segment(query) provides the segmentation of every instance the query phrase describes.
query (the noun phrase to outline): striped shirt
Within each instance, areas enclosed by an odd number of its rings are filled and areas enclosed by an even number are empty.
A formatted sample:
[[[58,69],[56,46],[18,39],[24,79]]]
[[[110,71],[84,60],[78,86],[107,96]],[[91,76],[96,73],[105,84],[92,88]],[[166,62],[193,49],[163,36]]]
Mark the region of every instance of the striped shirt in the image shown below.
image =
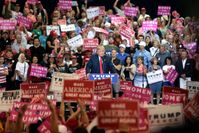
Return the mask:
[[[1,65],[0,68],[0,84],[5,83],[6,83],[6,76],[7,75],[3,74],[5,71],[9,71],[8,70],[7,66]]]

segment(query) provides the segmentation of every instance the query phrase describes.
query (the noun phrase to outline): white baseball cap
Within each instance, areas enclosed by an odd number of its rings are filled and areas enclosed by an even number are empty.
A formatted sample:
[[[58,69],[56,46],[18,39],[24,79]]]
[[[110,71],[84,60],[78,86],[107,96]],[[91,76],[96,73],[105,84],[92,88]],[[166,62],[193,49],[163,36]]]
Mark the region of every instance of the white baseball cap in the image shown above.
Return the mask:
[[[58,127],[59,133],[67,133],[67,129],[66,126],[62,125],[58,125]]]
[[[125,48],[127,47],[123,44],[120,44],[119,47],[121,47]]]
[[[139,44],[139,46],[144,46],[145,48],[146,44],[144,41],[143,42],[142,40]]]

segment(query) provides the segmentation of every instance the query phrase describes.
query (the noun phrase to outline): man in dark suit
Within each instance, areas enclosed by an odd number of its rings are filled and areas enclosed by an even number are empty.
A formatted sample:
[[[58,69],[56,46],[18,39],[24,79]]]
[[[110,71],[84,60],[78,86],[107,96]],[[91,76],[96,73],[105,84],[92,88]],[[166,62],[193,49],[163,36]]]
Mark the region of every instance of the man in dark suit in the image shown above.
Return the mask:
[[[86,72],[87,74],[92,73],[98,73],[100,74],[107,73],[111,72],[109,73],[117,73],[112,63],[111,58],[105,55],[105,48],[102,46],[98,46],[97,49],[97,53],[91,56],[91,57],[86,66]]]
[[[178,71],[179,77],[180,78],[181,78],[185,80],[187,79],[185,78],[192,78],[193,76],[194,67],[194,63],[193,60],[187,58],[188,56],[188,54],[186,50],[183,50],[181,53],[181,58],[178,59],[175,65],[176,69],[177,73]]]

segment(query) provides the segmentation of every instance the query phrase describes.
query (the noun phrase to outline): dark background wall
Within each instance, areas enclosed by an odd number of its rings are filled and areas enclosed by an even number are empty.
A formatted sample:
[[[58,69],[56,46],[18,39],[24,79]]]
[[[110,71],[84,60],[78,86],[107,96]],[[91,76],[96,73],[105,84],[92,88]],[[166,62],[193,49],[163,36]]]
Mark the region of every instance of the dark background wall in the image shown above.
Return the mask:
[[[131,0],[134,4],[139,6],[140,7],[144,7],[146,8],[148,13],[153,17],[156,17],[157,10],[157,6],[160,5],[170,5],[172,9],[172,10],[176,10],[184,17],[189,15],[190,16],[195,16],[199,17],[199,0]],[[90,1],[89,4],[90,5],[105,5],[106,7],[106,9],[112,8],[112,6],[115,0],[87,0]],[[50,14],[52,12],[58,0],[42,0],[40,1],[44,4],[43,5],[47,10]],[[24,6],[24,2],[27,0],[17,0],[17,2],[21,4],[22,8]],[[2,6],[4,1],[5,0],[0,0],[0,10]],[[120,4],[124,3],[128,0],[120,0],[119,3]],[[78,0],[79,3],[82,3],[83,0]]]

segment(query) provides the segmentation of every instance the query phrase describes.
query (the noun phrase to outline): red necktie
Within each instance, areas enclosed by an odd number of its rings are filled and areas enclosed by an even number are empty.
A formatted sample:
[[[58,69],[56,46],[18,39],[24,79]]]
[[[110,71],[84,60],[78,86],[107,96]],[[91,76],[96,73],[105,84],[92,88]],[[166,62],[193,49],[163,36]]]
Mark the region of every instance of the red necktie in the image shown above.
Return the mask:
[[[103,74],[103,66],[102,57],[100,57],[100,62],[99,60],[100,66],[100,74]]]

